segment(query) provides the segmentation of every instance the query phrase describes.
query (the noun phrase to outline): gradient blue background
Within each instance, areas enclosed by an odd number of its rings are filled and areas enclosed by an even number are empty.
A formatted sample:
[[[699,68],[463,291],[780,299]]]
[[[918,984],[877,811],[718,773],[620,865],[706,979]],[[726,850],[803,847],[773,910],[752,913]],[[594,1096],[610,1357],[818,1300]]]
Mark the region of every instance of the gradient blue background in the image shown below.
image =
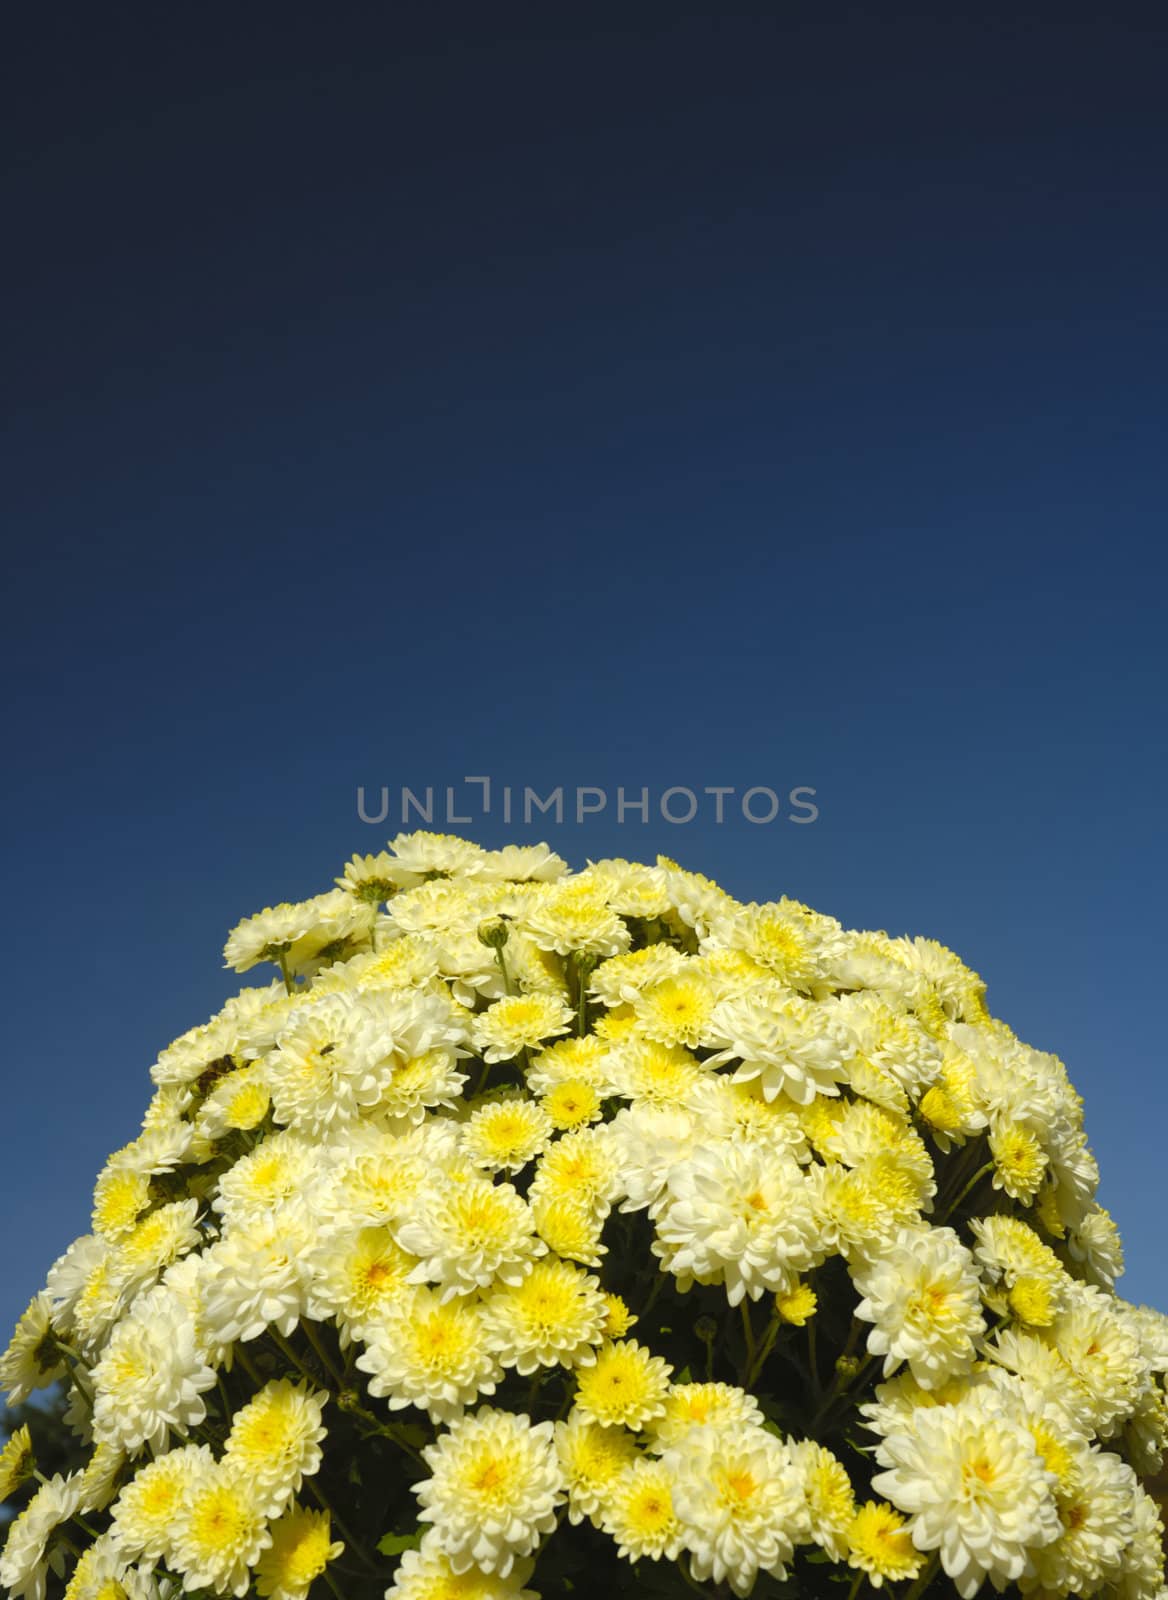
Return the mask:
[[[1165,1306],[1163,993],[1164,400],[1168,37],[1148,11],[1082,20],[1066,9],[861,7],[232,8],[27,16],[7,49],[6,226],[6,935],[2,1324],[14,1319],[55,1255],[86,1226],[93,1174],[138,1125],[155,1052],[234,989],[219,960],[226,929],[260,905],[324,889],[352,849],[376,849],[389,832],[357,821],[355,787],[440,785],[474,772],[518,785],[814,785],[823,814],[813,827],[648,823],[472,829],[486,843],[545,836],[570,859],[665,850],[750,898],[792,893],[852,924],[938,936],[984,974],[995,1011],[1069,1064],[1130,1256],[1124,1292]]]

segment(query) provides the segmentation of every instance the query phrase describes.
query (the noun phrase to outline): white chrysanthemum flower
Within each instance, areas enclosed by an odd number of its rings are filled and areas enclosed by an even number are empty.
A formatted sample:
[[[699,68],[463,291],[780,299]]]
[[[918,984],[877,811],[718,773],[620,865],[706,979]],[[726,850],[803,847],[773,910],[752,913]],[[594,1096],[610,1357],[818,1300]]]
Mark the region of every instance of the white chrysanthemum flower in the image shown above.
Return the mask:
[[[45,1326],[50,1321],[54,1327],[68,1338],[76,1329],[76,1308],[96,1270],[112,1256],[112,1248],[108,1242],[93,1234],[87,1234],[76,1239],[54,1263],[48,1273],[44,1293],[49,1302],[44,1312]],[[39,1319],[41,1314],[30,1306],[29,1311]],[[3,1368],[0,1364],[0,1381],[3,1381]],[[10,1348],[16,1348],[16,1337]]]
[[[1076,1452],[1071,1482],[1060,1488],[1056,1498],[1062,1531],[1059,1537],[1034,1553],[1034,1574],[1021,1579],[1022,1590],[1085,1597],[1094,1594],[1104,1582],[1114,1581],[1122,1563],[1124,1552],[1133,1534],[1133,1510],[1140,1485],[1132,1469],[1116,1455],[1095,1449]]]
[[[1118,1229],[1111,1215],[1103,1207],[1093,1206],[1077,1224],[1068,1230],[1067,1246],[1072,1260],[1082,1262],[1090,1278],[1098,1285],[1109,1290],[1114,1288],[1115,1280],[1124,1272],[1124,1259],[1123,1248]]]
[[[535,1173],[528,1192],[530,1200],[567,1200],[599,1215],[605,1215],[619,1190],[619,1161],[609,1136],[609,1127],[602,1129],[584,1128],[568,1132],[549,1146],[538,1159]]]
[[[801,1475],[812,1540],[836,1562],[846,1560],[855,1511],[853,1488],[844,1465],[827,1449],[814,1440],[807,1439],[793,1443],[789,1447],[792,1463]]]
[[[555,1423],[556,1449],[568,1494],[568,1516],[571,1524],[576,1525],[599,1514],[623,1472],[638,1457],[634,1435],[620,1426],[604,1426],[582,1416],[574,1409],[566,1419]]]
[[[1121,1567],[1116,1577],[1115,1588],[1119,1600],[1163,1600],[1166,1594],[1165,1583],[1164,1523],[1155,1501],[1142,1489],[1136,1489],[1131,1507],[1131,1533],[1125,1546]]]
[[[474,1566],[507,1577],[518,1559],[530,1555],[555,1526],[557,1506],[563,1498],[564,1482],[555,1447],[553,1423],[532,1424],[528,1417],[486,1407],[454,1423],[448,1432],[422,1452],[432,1476],[414,1486],[421,1508],[418,1519],[431,1524],[433,1545],[445,1554],[456,1574]]]
[[[66,1477],[58,1475],[42,1484],[24,1509],[11,1525],[0,1558],[0,1580],[14,1600],[44,1600],[49,1562],[47,1554],[55,1530],[74,1515],[81,1500],[81,1473],[75,1472]]]
[[[536,1094],[544,1094],[564,1081],[584,1081],[602,1093],[610,1092],[609,1068],[614,1049],[610,1042],[594,1034],[579,1036],[572,1036],[558,1040],[531,1058],[525,1075],[527,1087]]]
[[[810,1536],[810,1523],[801,1474],[792,1461],[788,1447],[763,1428],[749,1425],[729,1430],[696,1429],[689,1432],[661,1458],[673,1484],[673,1506],[682,1528],[683,1547],[689,1552],[690,1570],[696,1582],[728,1583],[736,1595],[748,1596],[761,1570],[782,1579],[796,1543]]]
[[[308,1314],[318,1321],[338,1320],[343,1346],[361,1335],[364,1328],[386,1314],[395,1304],[413,1294],[408,1279],[418,1260],[398,1246],[390,1226],[365,1226],[320,1239],[312,1255],[312,1276],[308,1297]]]
[[[484,852],[474,866],[475,876],[483,881],[528,882],[552,882],[565,876],[568,871],[566,862],[544,843],[526,846],[508,845],[498,850]]]
[[[523,1587],[533,1567],[530,1560],[517,1562],[506,1577],[474,1567],[456,1573],[449,1559],[435,1544],[429,1534],[418,1549],[405,1551],[394,1575],[394,1582],[386,1592],[386,1600],[541,1600],[537,1592]]]
[[[913,1100],[919,1100],[943,1074],[944,1048],[917,1018],[887,1003],[870,990],[857,993],[840,995],[836,1000],[831,1015],[846,1031],[857,1053],[849,1067],[853,1077],[857,1064],[863,1062],[887,1075]]]
[[[305,1312],[309,1289],[314,1238],[305,1213],[297,1202],[289,1202],[273,1212],[236,1224],[203,1254],[200,1281],[203,1319],[209,1335],[223,1345],[258,1338],[270,1325],[287,1337]]]
[[[662,1461],[642,1458],[625,1467],[604,1497],[599,1513],[599,1525],[614,1541],[619,1556],[628,1561],[675,1559],[682,1548],[683,1530],[673,1507],[672,1474]]]
[[[912,1181],[915,1196],[922,1205],[935,1194],[934,1168],[926,1147],[915,1130],[899,1117],[878,1106],[861,1101],[854,1101],[840,1106],[836,1117],[821,1139],[821,1154],[841,1161],[851,1168],[868,1167],[883,1160],[904,1172]]]
[[[659,869],[621,858],[612,858],[599,862],[590,862],[588,868],[575,876],[575,884],[597,892],[612,909],[623,917],[649,921],[665,916],[670,909],[663,874]]]
[[[35,1390],[47,1387],[65,1374],[65,1364],[54,1337],[52,1322],[53,1302],[48,1291],[35,1295],[21,1317],[0,1361],[0,1384],[7,1392],[9,1406],[19,1405]]]
[[[548,1249],[562,1258],[589,1267],[598,1268],[608,1248],[602,1241],[603,1216],[594,1209],[570,1198],[536,1194],[532,1198],[532,1215],[537,1234]]]
[[[664,1413],[673,1368],[662,1358],[654,1355],[635,1340],[608,1341],[576,1370],[575,1412],[581,1417],[605,1426],[622,1426],[641,1430]]]
[[[506,1367],[512,1367],[526,1377],[544,1367],[572,1367],[585,1360],[603,1339],[608,1308],[595,1279],[566,1261],[541,1259],[519,1284],[499,1286],[488,1294],[481,1308],[487,1343]]]
[[[352,941],[368,938],[374,915],[373,907],[355,900],[343,890],[337,889],[298,904],[282,903],[243,920],[231,931],[224,950],[224,964],[240,974],[263,962],[282,960],[290,972],[306,968],[330,946],[340,948]]]
[[[500,885],[475,885],[466,881],[441,878],[412,886],[396,896],[389,910],[388,920],[392,934],[427,935],[438,941],[471,932],[484,920],[496,913]]]
[[[673,1384],[668,1391],[663,1411],[650,1425],[651,1449],[660,1451],[676,1443],[694,1428],[734,1429],[746,1425],[762,1425],[764,1417],[756,1399],[745,1390],[722,1382],[690,1383]]]
[[[999,1328],[984,1350],[987,1360],[997,1368],[1022,1379],[1028,1388],[1045,1399],[1059,1404],[1079,1429],[1094,1433],[1093,1418],[1095,1407],[1090,1393],[1046,1336],[1046,1330],[1033,1331],[1013,1326]]]
[[[1073,1284],[1069,1305],[1042,1335],[1067,1365],[1087,1396],[1091,1429],[1104,1438],[1119,1421],[1135,1409],[1145,1372],[1139,1337],[1122,1316],[1112,1298],[1095,1289]]]
[[[1008,1215],[992,1215],[971,1220],[970,1227],[975,1237],[974,1256],[980,1264],[986,1283],[984,1291],[988,1303],[1000,1314],[1008,1310],[1025,1323],[1032,1326],[1048,1326],[1065,1306],[1069,1290],[1068,1276],[1057,1256],[1024,1221]]]
[[[887,1469],[875,1475],[871,1487],[909,1515],[913,1543],[922,1551],[939,1550],[941,1565],[964,1600],[970,1600],[988,1576],[997,1588],[1020,1579],[1030,1570],[1032,1553],[1057,1538],[1061,1530],[1053,1493],[1057,1480],[1046,1468],[1029,1430],[1004,1412],[1000,1403],[978,1391],[952,1405],[915,1410],[905,1428],[887,1435],[877,1446],[877,1460]]]
[[[457,835],[416,831],[399,833],[388,845],[392,871],[396,882],[406,888],[432,877],[476,876],[489,859],[489,854],[476,844]]]
[[[425,1103],[440,1103],[452,1080],[465,1081],[453,1071],[464,1032],[449,1003],[435,993],[373,988],[363,995],[335,991],[306,1001],[293,1015],[278,1041],[278,1048],[265,1063],[275,1119],[310,1136],[321,1137],[333,1127],[376,1109],[403,1115],[413,1102],[401,1100],[414,1061],[427,1061],[443,1088]]]
[[[747,1297],[758,1300],[764,1292],[783,1293],[792,1287],[799,1274],[816,1264],[820,1236],[811,1195],[797,1162],[789,1152],[752,1141],[735,1146],[718,1144],[701,1148],[671,1170],[657,1221],[657,1240],[652,1248],[684,1290],[694,1283],[724,1283],[731,1306]]]
[[[267,1517],[280,1516],[305,1477],[316,1475],[322,1459],[321,1442],[327,1434],[322,1418],[329,1395],[283,1378],[268,1382],[233,1418],[222,1456],[225,1465],[236,1468],[247,1481]]]
[[[471,1113],[462,1133],[462,1149],[473,1165],[493,1171],[518,1172],[549,1144],[553,1131],[553,1121],[541,1105],[515,1094],[480,1106]]]
[[[694,930],[699,939],[709,938],[712,928],[722,920],[742,910],[741,903],[704,874],[686,871],[670,858],[658,855],[657,864],[668,901],[677,917]]]
[[[710,1019],[719,995],[711,982],[694,969],[698,963],[691,963],[641,991],[634,1003],[634,1015],[637,1028],[645,1038],[664,1045],[696,1046],[706,1041],[710,1031]]]
[[[91,1455],[82,1472],[80,1510],[85,1513],[105,1510],[114,1499],[123,1470],[127,1463],[126,1455],[119,1445],[105,1442],[95,1444]]]
[[[546,1248],[535,1232],[530,1209],[510,1183],[494,1184],[484,1178],[475,1177],[460,1181],[440,1181],[420,1195],[415,1212],[396,1229],[399,1244],[420,1259],[411,1276],[414,1282],[439,1284],[447,1296],[486,1287],[497,1278],[506,1283],[519,1283]]]
[[[1140,1341],[1143,1357],[1150,1370],[1161,1374],[1168,1373],[1168,1315],[1147,1305],[1135,1305],[1124,1302],[1124,1308],[1127,1322]]]
[[[589,995],[609,1008],[636,1002],[644,991],[667,979],[678,976],[687,966],[687,957],[670,944],[657,943],[617,955],[601,963],[592,974],[589,984]]]
[[[525,908],[522,917],[523,930],[539,948],[562,955],[581,954],[604,960],[628,948],[631,938],[627,924],[611,909],[598,886],[573,881],[563,885],[549,886]]]
[[[902,1360],[906,1362],[923,1388],[934,1388],[970,1368],[974,1359],[976,1342],[985,1332],[977,1277],[972,1257],[950,1228],[903,1229],[873,1263],[853,1273],[862,1298],[854,1315],[875,1325],[866,1340],[869,1353],[884,1356],[883,1376],[889,1377]]]
[[[191,1199],[170,1202],[150,1211],[120,1243],[117,1254],[125,1279],[127,1296],[156,1279],[163,1271],[203,1242],[203,1237],[197,1224],[199,1201]]]
[[[193,1483],[176,1511],[168,1561],[184,1575],[186,1589],[206,1588],[240,1597],[246,1594],[253,1577],[250,1570],[273,1541],[261,1500],[245,1472],[233,1464],[217,1463]]]
[[[118,1323],[92,1373],[94,1438],[100,1443],[115,1444],[131,1455],[148,1443],[155,1451],[165,1449],[171,1429],[184,1432],[203,1420],[207,1410],[202,1395],[215,1384],[215,1373],[206,1360],[188,1309],[168,1287],[159,1287],[137,1297],[132,1313]]]
[[[116,1247],[90,1235],[94,1248],[82,1240],[67,1275],[71,1277],[73,1268],[86,1264],[89,1269],[61,1317],[54,1313],[54,1326],[67,1331],[71,1341],[89,1362],[96,1360],[114,1323],[127,1307],[133,1274],[128,1272]],[[54,1282],[54,1275],[50,1273],[50,1291]]]
[[[327,1238],[336,1230],[387,1224],[405,1217],[437,1168],[446,1166],[458,1140],[454,1124],[434,1122],[414,1131],[421,1136],[440,1131],[445,1137],[440,1141],[411,1139],[358,1123],[348,1130],[345,1145],[336,1147],[335,1164],[323,1174],[321,1184],[314,1196],[314,1208]]]
[[[111,1532],[126,1559],[164,1562],[168,1559],[177,1513],[197,1486],[208,1478],[215,1466],[215,1457],[207,1445],[187,1445],[169,1451],[139,1467],[134,1477],[124,1485],[112,1509]]]
[[[838,1096],[840,1082],[847,1078],[847,1062],[853,1050],[845,1031],[778,983],[764,984],[748,995],[722,1000],[713,1010],[704,1043],[723,1047],[710,1061],[714,1065],[737,1062],[733,1077],[739,1081],[760,1081],[765,1098],[772,1100],[782,1093],[798,1104],[807,1104],[818,1094]]]
[[[311,1189],[321,1172],[322,1165],[319,1147],[293,1132],[269,1134],[255,1149],[240,1157],[219,1179],[218,1194],[211,1204],[228,1225],[251,1221],[272,1213]]]
[[[486,1062],[495,1063],[515,1059],[525,1050],[537,1049],[545,1040],[567,1033],[572,1017],[571,1010],[563,1000],[552,994],[530,993],[505,997],[496,1001],[474,1020],[474,1043]]]
[[[610,1082],[616,1094],[637,1104],[679,1106],[694,1113],[704,1113],[710,1102],[711,1086],[730,1088],[724,1079],[712,1075],[685,1046],[637,1037],[622,1041],[614,1051],[611,1061]]]
[[[670,1172],[683,1163],[703,1144],[703,1128],[695,1113],[678,1106],[660,1106],[645,1102],[622,1110],[593,1137],[598,1143],[601,1139],[610,1156],[610,1197],[625,1196],[620,1210],[631,1211],[656,1207],[663,1197]]]
[[[159,1589],[151,1575],[128,1564],[122,1552],[107,1531],[99,1536],[80,1556],[64,1589],[62,1600],[158,1600]]]
[[[735,907],[732,914],[716,919],[703,943],[703,950],[734,950],[746,953],[764,974],[779,979],[787,988],[808,992],[822,973],[823,963],[839,950],[842,929],[833,919],[818,915],[796,901],[783,901]]]
[[[379,1318],[365,1327],[362,1335],[367,1347],[357,1359],[357,1367],[370,1375],[369,1392],[387,1400],[391,1410],[413,1405],[426,1410],[434,1421],[452,1420],[481,1395],[493,1394],[503,1369],[486,1336],[486,1326],[481,1306],[466,1297],[444,1298],[428,1288],[416,1288],[400,1299]]]

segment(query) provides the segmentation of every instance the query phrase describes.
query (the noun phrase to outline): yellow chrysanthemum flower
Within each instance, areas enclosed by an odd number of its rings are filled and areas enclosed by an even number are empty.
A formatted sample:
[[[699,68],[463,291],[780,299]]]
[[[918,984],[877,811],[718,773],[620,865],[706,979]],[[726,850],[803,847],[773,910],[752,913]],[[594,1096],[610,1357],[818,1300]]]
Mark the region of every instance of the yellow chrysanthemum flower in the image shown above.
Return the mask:
[[[925,1556],[914,1547],[904,1518],[885,1502],[869,1502],[859,1507],[848,1529],[848,1564],[864,1572],[873,1586],[879,1588],[887,1581],[895,1582],[916,1577],[924,1564]]]
[[[271,1546],[262,1553],[255,1567],[257,1592],[268,1600],[304,1600],[312,1584],[344,1550],[344,1544],[331,1540],[330,1517],[328,1511],[314,1511],[294,1506],[271,1526]]]
[[[775,1308],[783,1322],[799,1327],[805,1326],[818,1309],[818,1298],[814,1290],[807,1283],[798,1283],[787,1293],[775,1297]]]
[[[31,1476],[35,1465],[30,1432],[27,1425],[22,1425],[14,1430],[0,1451],[0,1504],[4,1501],[24,1482]]]
[[[580,1079],[567,1079],[551,1088],[543,1098],[542,1104],[553,1126],[560,1130],[569,1130],[589,1124],[599,1117],[601,1105],[600,1095],[592,1085]]]
[[[671,1371],[669,1364],[635,1341],[615,1341],[604,1344],[590,1364],[578,1369],[575,1405],[580,1416],[606,1426],[617,1425],[640,1428],[664,1412]]]

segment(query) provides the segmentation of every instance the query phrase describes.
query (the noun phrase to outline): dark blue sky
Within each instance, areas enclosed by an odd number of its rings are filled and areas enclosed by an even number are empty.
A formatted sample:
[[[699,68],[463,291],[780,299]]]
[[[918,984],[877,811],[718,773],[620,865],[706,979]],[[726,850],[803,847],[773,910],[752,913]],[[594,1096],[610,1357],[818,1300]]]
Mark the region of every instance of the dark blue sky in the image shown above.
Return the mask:
[[[1066,1058],[1130,1253],[1126,1293],[1168,1307],[1162,1252],[1164,651],[1168,33],[1149,8],[1082,20],[1066,8],[618,7],[255,7],[77,9],[24,20],[6,49],[4,172],[7,781],[3,789],[9,916],[4,1213],[9,1219],[0,1320],[12,1321],[58,1251],[87,1226],[92,1175],[137,1126],[154,1052],[230,992],[219,954],[229,925],[263,904],[324,889],[352,849],[376,849],[387,832],[357,821],[354,790],[492,774],[499,784],[815,786],[822,815],[814,826],[697,823],[473,828],[484,842],[545,835],[570,859],[667,850],[749,898],[791,892],[853,924],[939,936],[989,979],[991,1005],[1027,1039]]]

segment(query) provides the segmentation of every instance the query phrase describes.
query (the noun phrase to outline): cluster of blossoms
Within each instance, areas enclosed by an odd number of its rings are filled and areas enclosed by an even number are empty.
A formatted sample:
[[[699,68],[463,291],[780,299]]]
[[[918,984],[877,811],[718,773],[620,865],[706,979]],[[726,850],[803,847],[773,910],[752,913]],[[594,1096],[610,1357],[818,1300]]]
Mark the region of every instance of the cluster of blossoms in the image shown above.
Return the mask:
[[[141,1133],[111,1157],[96,1183],[91,1229],[55,1263],[0,1361],[11,1402],[59,1380],[79,1443],[77,1470],[43,1480],[11,1525],[0,1559],[0,1584],[29,1600],[165,1600],[182,1592],[302,1600],[313,1587],[357,1600],[526,1600],[570,1594],[830,1595],[836,1582],[917,1596],[1007,1589],[1036,1599],[1164,1600],[1162,1521],[1141,1479],[1158,1472],[1168,1431],[1168,1318],[1114,1294],[1122,1257],[1065,1068],[989,1016],[980,979],[938,943],[853,931],[795,901],[746,904],[672,862],[601,861],[574,875],[544,845],[488,851],[458,837],[414,833],[348,865],[334,892],[251,916],[230,934],[225,959],[239,973],[270,962],[279,979],[244,991],[161,1053]],[[20,1487],[36,1469],[25,1430],[0,1453],[0,1495]]]

